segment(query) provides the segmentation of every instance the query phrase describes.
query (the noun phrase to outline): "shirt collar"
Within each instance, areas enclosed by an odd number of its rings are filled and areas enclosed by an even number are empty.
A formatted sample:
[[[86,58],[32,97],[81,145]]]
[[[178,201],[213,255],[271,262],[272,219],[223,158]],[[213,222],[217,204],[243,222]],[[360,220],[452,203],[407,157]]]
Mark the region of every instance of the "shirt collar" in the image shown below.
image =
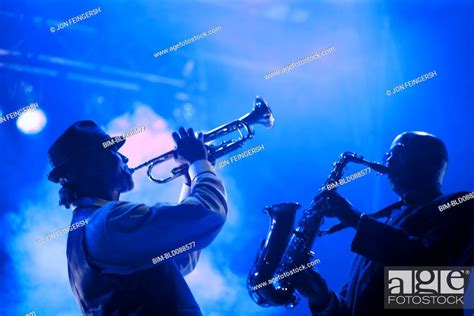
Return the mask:
[[[105,205],[111,201],[100,199],[101,198],[84,197],[83,198],[79,198],[74,204],[76,207],[76,209],[80,207],[92,207],[96,206],[97,207],[101,207]]]

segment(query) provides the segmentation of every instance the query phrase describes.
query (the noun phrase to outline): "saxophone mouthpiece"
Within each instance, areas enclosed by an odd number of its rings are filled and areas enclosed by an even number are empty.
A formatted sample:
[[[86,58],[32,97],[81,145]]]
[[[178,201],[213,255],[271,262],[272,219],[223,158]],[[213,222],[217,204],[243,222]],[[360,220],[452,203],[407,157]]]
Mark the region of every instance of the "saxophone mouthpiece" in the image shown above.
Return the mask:
[[[382,174],[388,174],[389,172],[389,168],[381,164],[377,163],[370,163],[369,166],[372,169]]]

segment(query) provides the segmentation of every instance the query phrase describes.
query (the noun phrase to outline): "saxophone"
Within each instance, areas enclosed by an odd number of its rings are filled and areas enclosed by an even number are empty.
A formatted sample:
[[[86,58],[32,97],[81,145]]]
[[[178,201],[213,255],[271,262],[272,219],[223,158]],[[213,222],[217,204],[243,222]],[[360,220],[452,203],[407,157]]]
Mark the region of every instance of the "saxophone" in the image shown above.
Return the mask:
[[[300,207],[299,203],[290,202],[268,206],[263,210],[270,216],[270,226],[266,239],[262,241],[258,252],[247,279],[247,289],[253,301],[260,306],[266,307],[283,305],[292,308],[298,303],[299,297],[295,292],[294,279],[289,277],[273,282],[269,281],[279,279],[273,277],[278,276],[308,262],[314,255],[311,250],[315,238],[324,234],[320,230],[325,214],[324,210],[316,208],[314,204],[304,212],[295,229],[293,229],[296,212]],[[363,157],[351,152],[343,152],[337,162],[333,163],[333,168],[325,183],[320,189],[318,194],[314,200],[328,192],[328,185],[337,182],[342,178],[345,167],[350,162],[361,164],[369,167],[379,173],[384,174],[388,172],[388,168],[378,163],[367,161]],[[339,224],[328,230],[332,233],[345,227]],[[383,209],[385,217],[388,208]]]

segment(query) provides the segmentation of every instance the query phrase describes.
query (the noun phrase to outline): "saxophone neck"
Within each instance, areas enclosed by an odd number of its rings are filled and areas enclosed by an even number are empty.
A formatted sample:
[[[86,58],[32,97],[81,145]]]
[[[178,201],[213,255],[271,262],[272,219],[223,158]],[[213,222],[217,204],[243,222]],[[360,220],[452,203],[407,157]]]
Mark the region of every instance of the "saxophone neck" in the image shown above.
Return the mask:
[[[364,157],[355,153],[351,152],[345,152],[340,155],[339,160],[333,163],[333,168],[326,181],[320,191],[327,191],[327,186],[338,181],[342,178],[345,168],[348,163],[354,163],[367,166],[380,174],[389,174],[389,168],[382,164],[364,159]]]

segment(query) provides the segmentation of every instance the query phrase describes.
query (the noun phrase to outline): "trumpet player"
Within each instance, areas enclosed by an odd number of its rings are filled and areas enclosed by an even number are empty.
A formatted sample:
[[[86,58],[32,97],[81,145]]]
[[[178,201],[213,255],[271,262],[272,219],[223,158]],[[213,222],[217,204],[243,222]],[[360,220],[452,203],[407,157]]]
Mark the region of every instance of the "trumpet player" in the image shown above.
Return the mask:
[[[344,224],[357,230],[350,249],[356,254],[351,271],[350,278],[340,292],[330,290],[322,276],[311,270],[306,270],[299,275],[297,288],[300,293],[308,298],[310,309],[313,315],[342,316],[362,316],[401,315],[407,312],[403,310],[384,309],[384,266],[472,266],[474,262],[474,239],[474,201],[464,197],[463,202],[447,209],[448,202],[470,195],[465,192],[443,195],[441,187],[448,163],[448,155],[445,145],[438,137],[422,132],[405,132],[395,138],[385,158],[385,163],[389,170],[388,177],[393,190],[401,199],[403,203],[401,207],[391,212],[386,222],[379,221],[355,209],[347,200],[333,191],[316,202],[323,209],[327,210],[327,217],[336,217]],[[420,315],[463,315],[463,310],[419,309],[413,314]]]
[[[68,233],[67,255],[69,278],[72,291],[84,315],[184,315],[188,316],[201,315],[200,309],[183,277],[195,268],[201,251],[212,242],[223,226],[227,213],[227,203],[223,183],[214,172],[201,136],[196,137],[193,130],[180,129],[172,135],[176,145],[177,159],[189,164],[179,202],[175,205],[156,204],[149,206],[143,204],[120,201],[120,194],[132,190],[134,185],[130,170],[127,165],[128,159],[118,151],[125,140],[105,148],[101,145],[111,138],[92,121],[79,121],[70,126],[51,146],[48,153],[52,168],[47,179],[60,185],[60,206],[73,207],[72,224],[85,220],[87,224]]]

